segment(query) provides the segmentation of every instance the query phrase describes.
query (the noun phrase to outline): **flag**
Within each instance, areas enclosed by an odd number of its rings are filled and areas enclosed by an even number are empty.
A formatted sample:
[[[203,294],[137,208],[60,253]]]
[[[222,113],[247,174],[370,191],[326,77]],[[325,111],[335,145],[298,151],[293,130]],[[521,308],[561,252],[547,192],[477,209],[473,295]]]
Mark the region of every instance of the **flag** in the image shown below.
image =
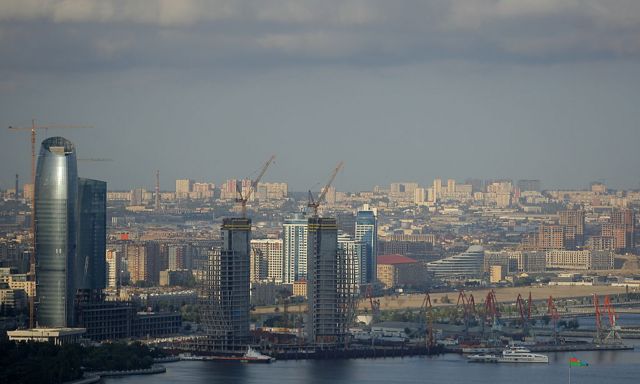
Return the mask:
[[[574,357],[573,357],[569,359],[569,363],[571,367],[581,367],[588,366],[588,363],[580,360]]]

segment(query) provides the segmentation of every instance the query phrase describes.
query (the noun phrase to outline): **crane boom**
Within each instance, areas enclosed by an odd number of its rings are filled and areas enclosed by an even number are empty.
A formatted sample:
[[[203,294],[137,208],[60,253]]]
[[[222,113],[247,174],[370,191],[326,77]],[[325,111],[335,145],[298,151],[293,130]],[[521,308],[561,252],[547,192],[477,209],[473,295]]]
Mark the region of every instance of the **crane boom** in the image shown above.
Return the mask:
[[[240,202],[242,211],[242,217],[246,217],[246,205],[250,198],[254,189],[257,189],[258,184],[266,172],[267,169],[274,160],[276,155],[272,155],[267,161],[262,168],[259,174],[256,179],[251,182],[251,186],[248,191],[246,196],[243,196],[241,190],[237,191],[240,197],[236,199],[236,202]]]
[[[344,162],[340,161],[332,173],[331,176],[326,184],[322,189],[320,194],[316,200],[314,200],[311,191],[309,191],[309,200],[308,207],[313,209],[314,213],[314,216],[318,217],[318,209],[320,205],[324,199],[330,187],[338,173],[342,169]]]

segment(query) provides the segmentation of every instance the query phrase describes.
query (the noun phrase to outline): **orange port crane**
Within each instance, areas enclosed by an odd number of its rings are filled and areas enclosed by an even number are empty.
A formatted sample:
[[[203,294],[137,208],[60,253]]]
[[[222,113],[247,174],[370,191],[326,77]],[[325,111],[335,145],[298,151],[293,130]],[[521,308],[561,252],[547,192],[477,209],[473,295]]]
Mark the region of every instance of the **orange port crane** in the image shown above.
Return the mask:
[[[557,345],[558,341],[557,324],[559,319],[559,315],[556,307],[553,300],[552,296],[549,296],[548,300],[547,301],[547,311],[553,321],[553,331],[554,341]],[[599,318],[598,316],[598,320],[599,322]],[[597,297],[596,300],[597,302]]]
[[[344,162],[340,161],[332,173],[331,176],[326,184],[322,189],[319,196],[318,196],[317,200],[314,200],[312,192],[309,189],[309,201],[307,206],[313,209],[313,216],[316,217],[318,216],[318,210],[320,205],[323,201],[330,187],[338,173],[342,169]]]
[[[467,295],[462,289],[459,293],[457,302],[455,306],[460,306],[462,303],[463,314],[463,318],[465,329],[465,336],[468,336],[469,329],[472,317],[476,315],[475,302],[474,298],[472,294]]]
[[[36,123],[36,119],[32,119],[32,126],[18,127],[9,126],[8,129],[12,131],[31,131],[31,183],[35,186],[36,162],[36,138],[38,129],[45,129],[45,135],[49,128],[53,129],[88,128],[93,128],[93,126],[65,125],[39,125]],[[31,252],[30,261],[30,268],[29,273],[31,281],[35,281],[35,202],[32,209],[31,230],[34,252]],[[29,298],[29,328],[34,328],[35,322],[35,299],[32,294]]]
[[[605,340],[609,342],[614,341],[612,342],[620,341],[620,336],[618,332],[620,328],[617,324],[616,318],[617,319],[615,311],[613,306],[608,295],[606,295],[604,301],[604,307],[607,312],[608,317],[609,321],[609,332],[605,339]]]
[[[246,216],[246,206],[251,196],[254,189],[257,189],[258,184],[266,172],[267,169],[274,160],[276,155],[272,155],[267,161],[262,168],[259,174],[255,179],[251,181],[251,185],[245,196],[243,194],[242,187],[238,188],[238,186],[236,183],[236,191],[239,197],[236,198],[236,202],[240,202],[241,206],[242,217],[245,218]]]
[[[423,312],[426,317],[426,327],[425,342],[427,349],[429,349],[435,346],[435,341],[433,331],[433,309],[429,293],[426,293],[425,297],[422,304],[421,308]]]
[[[522,323],[523,330],[525,334],[528,333],[530,320],[531,320],[531,293],[529,293],[529,299],[526,311],[525,313],[525,302],[521,294],[518,294],[516,302],[516,306],[519,312]]]
[[[379,315],[380,309],[380,300],[374,298],[372,286],[371,284],[368,284],[365,292],[365,296],[369,301],[370,306],[371,310],[372,318],[373,319]]]

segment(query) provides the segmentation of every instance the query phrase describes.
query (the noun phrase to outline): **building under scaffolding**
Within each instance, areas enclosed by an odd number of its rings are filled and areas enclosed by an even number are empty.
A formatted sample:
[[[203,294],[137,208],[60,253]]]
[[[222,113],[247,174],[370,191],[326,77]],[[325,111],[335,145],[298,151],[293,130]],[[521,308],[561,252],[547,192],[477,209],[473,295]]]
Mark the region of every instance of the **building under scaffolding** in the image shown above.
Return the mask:
[[[223,220],[222,229],[223,247],[210,250],[209,261],[204,278],[200,298],[201,302],[202,320],[207,337],[198,340],[195,349],[200,351],[229,353],[245,351],[250,340],[249,327],[250,294],[249,290],[250,268],[250,246],[251,220],[246,218],[231,218]]]
[[[308,264],[308,292],[309,314],[307,324],[307,338],[310,344],[320,347],[332,347],[345,343],[349,324],[352,318],[356,299],[357,285],[353,266],[355,259],[347,252],[339,251],[337,237],[337,227],[335,218],[327,218],[311,217],[308,222],[307,260]]]

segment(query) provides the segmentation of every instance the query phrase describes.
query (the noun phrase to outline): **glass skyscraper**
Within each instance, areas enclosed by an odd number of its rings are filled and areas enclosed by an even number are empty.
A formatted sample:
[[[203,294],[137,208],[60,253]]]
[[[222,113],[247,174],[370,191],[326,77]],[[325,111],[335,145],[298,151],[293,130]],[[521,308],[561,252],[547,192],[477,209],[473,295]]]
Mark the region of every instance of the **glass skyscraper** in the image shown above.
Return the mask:
[[[73,306],[75,294],[74,272],[77,240],[76,223],[76,213],[78,183],[76,155],[74,145],[63,137],[51,137],[42,142],[37,164],[34,205],[35,215],[35,240],[37,299],[38,303],[37,322],[38,327],[66,327],[73,324]]]
[[[366,264],[362,266],[365,283],[372,284],[376,282],[377,266],[377,210],[374,208],[370,210],[367,204],[363,209],[358,211],[356,216],[355,231],[355,240],[365,244],[366,252],[366,256],[365,258]]]
[[[308,222],[304,215],[300,213],[296,213],[293,217],[285,219],[283,227],[283,283],[290,284],[298,280],[307,279],[307,230]]]
[[[78,230],[76,262],[76,289],[100,290],[106,287],[106,200],[107,187],[106,182],[92,179],[78,178]]]
[[[251,220],[246,218],[224,218],[221,230],[223,246],[212,250],[209,255],[209,263],[205,277],[204,289],[201,299],[201,312],[207,338],[200,340],[196,343],[198,349],[231,352],[237,352],[245,349],[250,337],[250,252]]]
[[[106,286],[106,182],[88,179],[79,179],[77,175],[77,163],[74,144],[62,137],[46,138],[42,143],[38,159],[35,184],[35,197],[34,201],[35,221],[36,290],[37,302],[36,318],[38,327],[74,327],[74,304],[79,289],[98,292]]]

